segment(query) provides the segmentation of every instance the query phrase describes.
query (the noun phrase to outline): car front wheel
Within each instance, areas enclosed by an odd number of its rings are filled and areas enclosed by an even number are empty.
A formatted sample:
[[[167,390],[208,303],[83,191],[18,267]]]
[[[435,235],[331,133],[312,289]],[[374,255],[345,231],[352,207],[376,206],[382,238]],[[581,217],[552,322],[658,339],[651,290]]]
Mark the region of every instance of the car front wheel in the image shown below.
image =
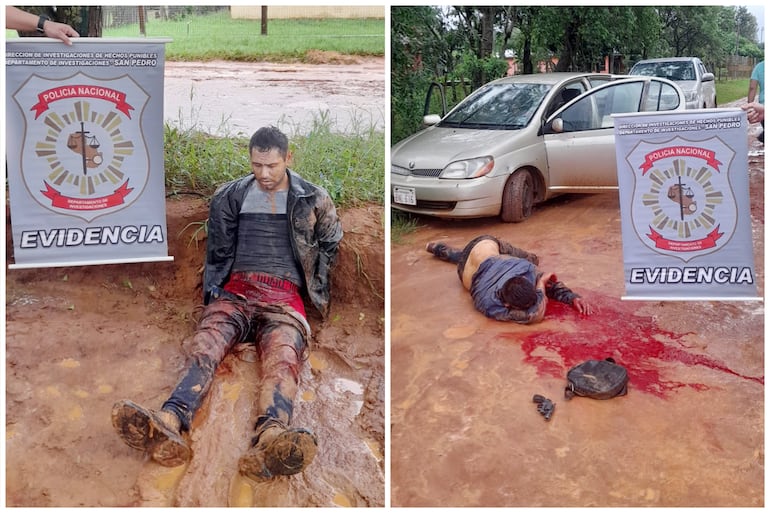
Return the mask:
[[[507,181],[503,191],[501,215],[502,222],[521,222],[531,216],[534,199],[534,183],[530,172],[526,170],[519,170],[511,175]]]

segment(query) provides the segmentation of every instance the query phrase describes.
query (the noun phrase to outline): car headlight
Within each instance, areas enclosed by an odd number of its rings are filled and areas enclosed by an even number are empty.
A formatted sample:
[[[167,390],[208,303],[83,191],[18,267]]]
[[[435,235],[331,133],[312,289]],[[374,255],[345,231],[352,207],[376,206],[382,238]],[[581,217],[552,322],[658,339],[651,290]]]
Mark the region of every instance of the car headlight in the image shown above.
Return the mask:
[[[453,162],[446,166],[439,176],[439,178],[446,179],[464,179],[481,177],[491,172],[494,166],[494,159],[490,156],[481,157]]]
[[[689,91],[684,91],[686,101],[691,102],[696,100],[697,98],[697,91],[691,90]]]

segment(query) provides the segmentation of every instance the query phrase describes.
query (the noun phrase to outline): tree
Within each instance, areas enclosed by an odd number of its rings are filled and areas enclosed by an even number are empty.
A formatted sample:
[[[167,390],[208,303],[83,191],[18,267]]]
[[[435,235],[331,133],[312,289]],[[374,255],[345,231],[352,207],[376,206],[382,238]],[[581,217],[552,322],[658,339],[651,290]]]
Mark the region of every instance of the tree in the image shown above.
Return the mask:
[[[657,54],[661,46],[661,36],[663,28],[661,21],[656,8],[651,6],[644,6],[640,7],[632,7],[631,10],[633,14],[632,22],[630,28],[629,39],[622,47],[622,51],[631,57],[639,55],[639,59],[646,59]]]
[[[455,7],[456,14],[464,28],[461,32],[467,37],[470,53],[465,55],[463,61],[467,65],[472,64],[469,70],[473,90],[494,78],[498,76],[491,76],[489,66],[485,66],[483,63],[493,57],[494,43],[494,32],[496,16],[498,8],[494,7],[466,7]]]
[[[742,37],[753,43],[757,43],[758,42],[757,38],[758,26],[756,18],[753,14],[752,15],[744,5],[736,8],[734,7],[730,8],[735,11],[735,19],[736,31],[739,37]]]
[[[409,7],[395,7],[391,7],[391,118],[392,134],[394,142],[419,129],[425,94],[432,79],[441,67],[441,56],[446,43],[442,36],[443,28],[440,13],[436,8],[427,6]]]
[[[714,52],[719,52],[721,48],[719,29],[719,17],[720,7],[712,6],[665,6],[658,9],[664,28],[663,35],[671,51],[672,56],[710,55]]]
[[[533,49],[534,27],[539,15],[540,7],[520,7],[515,9],[510,17],[510,24],[518,26],[520,36],[516,54],[519,56],[522,66],[522,71],[525,75],[534,73],[533,54]]]

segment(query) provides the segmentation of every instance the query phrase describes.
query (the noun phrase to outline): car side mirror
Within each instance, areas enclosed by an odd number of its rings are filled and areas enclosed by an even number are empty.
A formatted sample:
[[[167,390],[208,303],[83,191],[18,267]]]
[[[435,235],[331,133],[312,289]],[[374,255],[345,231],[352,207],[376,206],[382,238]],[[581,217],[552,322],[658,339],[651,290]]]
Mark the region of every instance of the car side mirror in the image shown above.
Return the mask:
[[[551,128],[554,133],[562,133],[564,129],[563,122],[564,121],[560,118],[555,118],[551,123]]]
[[[704,73],[702,80],[704,82],[710,81],[714,81],[715,78],[713,73],[707,72],[708,73]]]
[[[427,127],[430,126],[438,124],[441,120],[441,116],[440,116],[436,114],[430,114],[432,115],[427,115],[423,117],[423,126]]]

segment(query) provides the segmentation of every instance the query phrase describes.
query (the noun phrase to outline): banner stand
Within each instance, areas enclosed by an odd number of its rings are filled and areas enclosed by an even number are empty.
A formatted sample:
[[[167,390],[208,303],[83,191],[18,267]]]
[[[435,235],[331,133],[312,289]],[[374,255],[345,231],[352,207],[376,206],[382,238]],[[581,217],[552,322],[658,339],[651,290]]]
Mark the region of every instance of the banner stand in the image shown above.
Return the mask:
[[[165,209],[164,133],[163,115],[165,46],[172,39],[116,38],[75,38],[71,47],[53,39],[32,37],[6,41],[6,138],[9,201],[14,253],[10,269],[169,261]]]
[[[676,301],[759,301],[754,262],[748,171],[748,124],[745,111],[721,108],[657,112],[644,112],[613,115],[615,136],[624,266],[625,300]]]
[[[78,262],[50,262],[43,264],[9,264],[8,269],[21,269],[44,268],[58,267],[77,266],[98,265],[121,264],[143,263],[154,262],[164,262],[175,261],[171,255],[166,257],[127,259],[120,259],[100,261],[93,260]]]

